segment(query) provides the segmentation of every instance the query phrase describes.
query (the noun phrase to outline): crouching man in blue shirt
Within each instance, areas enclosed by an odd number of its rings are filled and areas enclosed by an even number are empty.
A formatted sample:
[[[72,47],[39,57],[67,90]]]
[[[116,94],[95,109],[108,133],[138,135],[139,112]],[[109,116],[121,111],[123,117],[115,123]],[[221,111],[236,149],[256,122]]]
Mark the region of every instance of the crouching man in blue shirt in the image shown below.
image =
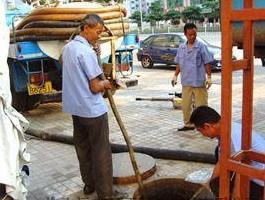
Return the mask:
[[[209,138],[215,138],[219,141],[220,140],[221,123],[221,116],[213,109],[207,106],[200,106],[195,109],[192,114],[190,120],[195,126],[198,131],[203,135]],[[241,151],[241,139],[242,135],[241,132],[242,128],[241,124],[233,122],[231,129],[231,154]],[[250,182],[250,189],[249,200],[263,200],[264,182],[260,180],[252,179]],[[260,152],[265,153],[265,139],[253,130],[252,132],[252,143],[251,148],[256,151]],[[217,198],[219,195],[219,161],[215,167],[211,180],[210,185]],[[265,164],[254,161],[252,161],[251,164],[253,166],[260,169],[265,169]],[[219,142],[215,152],[218,161],[219,154],[220,142]],[[233,179],[231,185],[229,186],[233,186]],[[230,189],[232,193],[232,188],[230,188]]]
[[[81,32],[63,48],[62,56],[63,66],[63,94],[62,98],[63,102],[63,111],[72,114],[74,131],[73,135],[75,148],[79,162],[82,179],[85,184],[84,189],[84,194],[89,194],[96,191],[99,199],[110,199],[113,193],[112,188],[112,160],[111,149],[109,141],[109,133],[107,109],[102,93],[105,89],[110,89],[111,85],[109,81],[100,79],[100,75],[103,73],[98,63],[96,54],[93,48],[100,37],[99,35],[103,32],[104,24],[103,20],[97,14],[89,14],[81,21]]]
[[[176,64],[176,70],[174,74],[171,82],[173,87],[177,82],[177,78],[180,72],[181,73],[182,95],[182,106],[184,125],[183,127],[178,129],[178,131],[184,131],[193,130],[194,128],[193,124],[189,120],[191,115],[192,109],[192,102],[194,101],[196,107],[208,104],[208,95],[207,90],[211,85],[211,64],[210,64],[213,60],[213,56],[208,50],[207,46],[201,42],[196,39],[197,33],[197,29],[195,24],[191,23],[187,23],[184,27],[184,33],[187,39],[187,42],[180,45],[177,51],[175,59]],[[205,75],[207,74],[207,80]]]

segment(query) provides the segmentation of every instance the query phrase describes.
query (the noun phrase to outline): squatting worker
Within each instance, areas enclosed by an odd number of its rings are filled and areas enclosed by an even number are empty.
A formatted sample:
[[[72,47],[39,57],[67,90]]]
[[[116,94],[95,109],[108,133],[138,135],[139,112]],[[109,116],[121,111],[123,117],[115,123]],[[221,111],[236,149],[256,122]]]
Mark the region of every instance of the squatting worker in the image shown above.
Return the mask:
[[[81,32],[63,48],[62,56],[63,66],[63,111],[72,115],[74,131],[73,132],[74,143],[79,163],[82,179],[85,184],[84,189],[84,194],[89,194],[96,191],[99,199],[106,199],[111,198],[113,193],[112,182],[112,160],[111,149],[109,141],[109,133],[107,109],[102,93],[104,90],[112,88],[109,80],[103,80],[100,78],[103,72],[98,63],[97,56],[93,48],[104,28],[104,22],[97,14],[89,14],[81,21]]]
[[[219,141],[221,135],[221,116],[213,109],[207,106],[200,106],[195,109],[192,114],[190,120],[195,126],[198,131],[203,135],[209,138],[215,138]],[[233,122],[231,129],[231,154],[235,153],[241,150],[241,136],[242,138],[241,132],[242,128],[241,124]],[[254,179],[250,181],[250,191],[249,200],[259,200],[263,199],[264,181]],[[252,141],[251,148],[256,151],[265,153],[265,139],[260,135],[254,131],[252,131]],[[217,162],[211,180],[211,188],[217,197],[219,196],[219,162]],[[265,164],[254,161],[250,164],[253,166],[260,169],[265,169]],[[216,155],[218,161],[219,150],[220,146],[219,147],[220,141],[218,143]],[[233,186],[233,182],[229,185]]]
[[[206,45],[196,39],[197,33],[197,29],[195,24],[191,23],[187,23],[184,27],[184,33],[187,39],[187,42],[180,45],[178,49],[176,54],[175,61],[177,63],[175,72],[171,82],[173,87],[176,85],[179,73],[181,73],[182,95],[182,106],[184,125],[183,127],[177,130],[180,131],[194,130],[194,126],[189,121],[192,110],[192,105],[194,101],[196,107],[208,104],[208,96],[207,89],[209,89],[212,83],[211,78],[211,64],[210,64],[213,60],[213,55],[209,51]],[[206,80],[205,74],[208,76]]]

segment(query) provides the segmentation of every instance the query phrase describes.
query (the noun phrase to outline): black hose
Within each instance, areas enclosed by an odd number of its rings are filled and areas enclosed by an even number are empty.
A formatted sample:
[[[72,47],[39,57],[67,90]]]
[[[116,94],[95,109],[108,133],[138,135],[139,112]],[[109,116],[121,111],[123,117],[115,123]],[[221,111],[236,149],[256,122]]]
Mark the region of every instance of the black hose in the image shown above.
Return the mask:
[[[158,147],[157,149],[153,148],[137,146],[133,146],[134,151],[139,153],[143,153],[151,156],[155,158],[163,159],[176,160],[181,160],[198,162],[214,164],[216,163],[216,160],[214,154],[211,154],[194,152],[179,150],[159,149]],[[73,144],[73,137],[68,135],[58,134],[53,134],[43,131],[35,129],[29,128],[26,132],[26,134],[33,136],[34,136],[43,140],[52,141],[58,142],[66,144]],[[111,143],[111,148],[113,153],[128,152],[128,148],[126,145]]]

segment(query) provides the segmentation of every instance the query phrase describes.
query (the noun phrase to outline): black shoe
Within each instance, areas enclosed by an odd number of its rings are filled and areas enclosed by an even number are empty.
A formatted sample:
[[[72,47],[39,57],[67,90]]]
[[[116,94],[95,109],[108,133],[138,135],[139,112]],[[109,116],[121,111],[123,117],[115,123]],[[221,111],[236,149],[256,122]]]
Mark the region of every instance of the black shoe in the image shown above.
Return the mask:
[[[183,127],[178,129],[178,131],[185,131],[194,130],[196,128],[194,127],[189,127],[185,126]]]
[[[91,187],[87,185],[85,185],[83,189],[83,193],[86,195],[88,195],[92,194],[95,190],[95,188],[93,187]]]
[[[115,190],[113,193],[114,194],[110,197],[99,197],[98,200],[122,200],[129,199],[128,194],[126,193],[122,193],[118,191]]]

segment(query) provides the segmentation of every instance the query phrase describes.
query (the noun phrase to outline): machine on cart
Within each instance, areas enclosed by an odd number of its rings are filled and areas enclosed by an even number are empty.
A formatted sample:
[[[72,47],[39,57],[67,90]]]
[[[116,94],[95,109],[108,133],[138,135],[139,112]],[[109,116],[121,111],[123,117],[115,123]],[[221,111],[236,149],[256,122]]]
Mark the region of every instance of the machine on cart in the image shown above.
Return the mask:
[[[37,107],[40,103],[55,102],[61,101],[62,77],[62,67],[59,61],[61,50],[78,25],[77,19],[81,20],[85,13],[77,14],[73,17],[79,17],[72,21],[62,21],[66,19],[51,21],[55,18],[60,19],[63,14],[54,15],[52,20],[47,18],[50,14],[46,16],[42,13],[49,12],[53,12],[54,8],[44,8],[34,10],[15,27],[14,24],[11,32],[10,47],[9,52],[8,63],[10,70],[11,91],[13,100],[12,105],[19,111],[26,111]],[[138,38],[136,34],[128,34],[128,23],[120,21],[121,17],[126,15],[126,11],[117,6],[113,6],[109,8],[99,8],[99,15],[104,11],[103,16],[107,16],[106,24],[114,33],[113,37],[109,37],[106,33],[100,41],[101,45],[101,58],[102,62],[110,63],[112,67],[112,75],[114,80],[119,78],[118,72],[125,76],[129,76],[133,71],[133,56],[132,51],[138,47]],[[40,16],[46,20],[43,21],[28,21],[31,19]],[[55,8],[61,12],[69,12],[71,8]],[[107,19],[112,17],[113,13],[117,13],[118,19]],[[18,15],[14,12],[13,19],[13,24]],[[87,11],[95,9],[86,7]],[[8,17],[13,16],[10,10]],[[79,12],[76,8],[73,12]],[[80,8],[80,12],[84,10]]]

